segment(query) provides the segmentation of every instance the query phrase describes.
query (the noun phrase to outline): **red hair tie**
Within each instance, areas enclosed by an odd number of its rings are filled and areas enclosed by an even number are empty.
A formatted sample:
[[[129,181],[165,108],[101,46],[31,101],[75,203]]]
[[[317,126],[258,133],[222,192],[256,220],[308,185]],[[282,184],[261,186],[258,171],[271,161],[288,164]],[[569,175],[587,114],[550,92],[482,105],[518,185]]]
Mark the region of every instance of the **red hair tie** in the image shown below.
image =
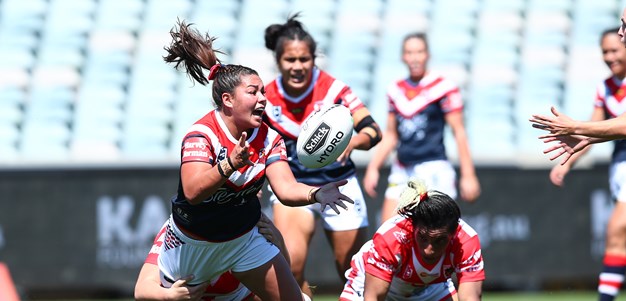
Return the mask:
[[[425,193],[420,194],[420,202],[426,200],[428,196],[427,193],[428,192],[423,192]]]
[[[220,64],[214,64],[210,69],[208,77],[208,80],[213,80],[215,77],[219,68],[223,65]]]

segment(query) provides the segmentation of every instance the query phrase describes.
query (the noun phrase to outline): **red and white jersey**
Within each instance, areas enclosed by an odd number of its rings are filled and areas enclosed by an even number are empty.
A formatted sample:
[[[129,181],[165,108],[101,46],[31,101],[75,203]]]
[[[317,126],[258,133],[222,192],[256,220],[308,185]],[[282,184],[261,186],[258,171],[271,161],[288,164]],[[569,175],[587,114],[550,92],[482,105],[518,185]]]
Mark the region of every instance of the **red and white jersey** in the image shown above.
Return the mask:
[[[225,273],[211,280],[205,291],[205,292],[201,300],[207,301],[220,300],[237,300],[232,297],[239,296],[246,296],[244,300],[252,300],[253,293],[250,291],[233,276],[231,272],[225,272]],[[158,258],[161,253],[162,247],[165,237],[167,221],[156,236],[152,247],[146,258],[145,263],[149,264],[158,265]]]
[[[266,85],[266,96],[268,100],[263,120],[272,128],[283,136],[287,148],[288,160],[295,177],[301,182],[313,185],[320,185],[347,178],[355,173],[354,165],[351,161],[344,165],[338,162],[333,163],[323,168],[313,169],[306,168],[297,160],[296,149],[296,140],[300,133],[300,127],[307,117],[324,106],[335,104],[342,104],[350,109],[351,114],[364,106],[359,97],[343,82],[334,78],[327,73],[314,67],[311,82],[307,90],[300,97],[292,97],[286,94],[282,85],[282,75]]]
[[[404,165],[412,165],[434,160],[446,160],[446,154],[443,142],[444,136],[445,114],[463,109],[463,102],[459,89],[452,81],[434,73],[429,72],[417,83],[404,79],[397,81],[389,86],[387,92],[389,111],[395,115],[399,142],[397,148],[397,160]]]
[[[414,230],[411,220],[401,216],[397,216],[385,222],[374,235],[372,240],[353,257],[350,268],[346,274],[348,281],[345,286],[350,287],[350,282],[364,283],[365,272],[390,283],[389,295],[410,297],[422,292],[424,288],[430,285],[447,282],[455,272],[459,283],[485,280],[483,261],[478,235],[473,229],[461,219],[456,233],[441,259],[436,264],[429,264],[424,261],[414,240]]]
[[[613,118],[626,113],[626,82],[614,76],[608,78],[597,87],[595,102],[595,107],[603,108],[605,113],[605,119]],[[615,140],[614,143],[613,162],[617,162],[626,161],[626,140]]]
[[[285,145],[282,137],[263,123],[260,127],[254,129],[248,139],[249,149],[253,154],[249,159],[254,162],[254,166],[247,165],[235,171],[219,189],[200,204],[192,205],[186,201],[180,183],[177,197],[172,200],[173,206],[172,211],[176,225],[209,241],[217,242],[230,240],[250,231],[259,219],[261,212],[257,192],[264,186],[266,166],[280,160],[287,160]],[[214,166],[226,158],[238,143],[228,130],[218,111],[213,110],[194,124],[188,131],[183,140],[181,151],[181,164],[192,162],[203,162]]]

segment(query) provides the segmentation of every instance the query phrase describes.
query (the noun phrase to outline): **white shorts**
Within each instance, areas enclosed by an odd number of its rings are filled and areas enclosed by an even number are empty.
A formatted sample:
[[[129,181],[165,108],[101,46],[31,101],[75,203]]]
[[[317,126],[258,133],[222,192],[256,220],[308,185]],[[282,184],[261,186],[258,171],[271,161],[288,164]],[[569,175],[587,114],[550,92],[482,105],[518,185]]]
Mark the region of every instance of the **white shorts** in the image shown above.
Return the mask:
[[[388,186],[385,192],[385,197],[392,199],[399,199],[401,193],[407,186],[407,182],[412,179],[420,179],[424,181],[429,190],[437,190],[448,195],[453,199],[457,199],[456,178],[456,172],[450,162],[445,160],[438,160],[434,161],[429,161],[414,165],[404,166],[400,165],[397,161],[393,162],[388,180]]]
[[[278,248],[269,242],[258,231],[256,226],[250,231],[239,237],[229,241],[217,243],[192,239],[182,233],[176,226],[171,216],[168,222],[165,238],[158,261],[162,284],[167,287],[174,281],[188,275],[193,274],[194,278],[189,284],[194,285],[206,282],[229,270],[233,272],[242,272],[256,268],[266,263],[279,254]]]
[[[367,208],[364,197],[358,182],[356,176],[348,177],[348,183],[339,188],[340,192],[351,198],[355,204],[345,203],[348,209],[346,211],[342,208],[338,207],[340,214],[338,215],[332,208],[328,207],[321,213],[321,204],[313,204],[296,208],[309,211],[313,214],[321,217],[324,229],[332,231],[342,231],[358,229],[368,226],[367,212]],[[268,187],[270,192],[270,201],[273,205],[279,202],[275,194],[271,192],[271,187]]]
[[[611,164],[609,170],[609,181],[611,193],[613,198],[618,201],[622,202],[626,202],[626,160],[621,162]]]

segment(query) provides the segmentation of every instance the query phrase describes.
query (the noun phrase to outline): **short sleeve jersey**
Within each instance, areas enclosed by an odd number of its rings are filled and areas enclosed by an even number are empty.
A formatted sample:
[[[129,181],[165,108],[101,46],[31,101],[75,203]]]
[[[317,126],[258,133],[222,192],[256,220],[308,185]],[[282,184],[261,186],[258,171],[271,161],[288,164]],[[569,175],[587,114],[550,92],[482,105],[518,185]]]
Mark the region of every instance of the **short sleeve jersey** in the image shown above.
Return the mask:
[[[390,283],[390,293],[401,296],[410,296],[417,290],[431,284],[444,282],[455,273],[460,283],[465,282],[481,281],[485,279],[480,243],[477,233],[461,219],[455,235],[441,259],[436,264],[428,264],[422,258],[413,237],[414,229],[410,220],[400,216],[396,216],[383,224],[374,235],[370,249],[364,252],[365,272]]]
[[[613,118],[625,113],[626,111],[626,83],[623,81],[613,76],[607,79],[598,86],[597,89],[595,101],[595,106],[598,107],[603,108],[605,115],[605,119]],[[613,162],[617,162],[626,161],[626,140],[614,140],[614,149],[612,157]]]
[[[313,68],[312,81],[305,93],[298,97],[292,97],[287,95],[282,85],[281,75],[266,86],[266,96],[268,100],[264,117],[265,122],[273,129],[280,133],[283,137],[287,148],[288,160],[290,167],[298,181],[312,185],[320,185],[347,178],[355,174],[355,167],[351,159],[345,166],[338,162],[332,163],[322,168],[311,169],[307,168],[298,161],[296,153],[297,138],[300,133],[300,128],[305,119],[325,105],[341,104],[349,108],[352,113],[364,106],[362,102],[354,92],[344,83],[334,78],[322,70]]]
[[[435,160],[446,160],[446,153],[444,143],[445,114],[463,109],[463,102],[458,87],[451,81],[439,75],[432,73],[427,73],[417,84],[407,79],[400,80],[390,85],[387,92],[389,112],[396,116],[398,138],[397,159],[402,165],[410,165]]]
[[[211,280],[205,291],[204,296],[202,300],[214,300],[211,296],[226,295],[234,292],[242,288],[243,285],[229,272],[227,272]],[[167,221],[158,233],[154,240],[153,245],[146,258],[145,263],[149,264],[158,265],[158,258],[161,253],[162,247],[166,233],[166,229]]]
[[[260,218],[261,210],[257,194],[264,184],[266,166],[278,161],[287,159],[285,145],[281,136],[263,123],[259,128],[254,129],[247,141],[253,154],[250,158],[255,166],[246,166],[235,171],[217,191],[198,205],[192,205],[185,199],[182,189],[182,182],[179,182],[178,194],[172,199],[172,215],[176,225],[208,241],[218,242],[231,240],[251,230]],[[181,164],[186,164],[190,162],[202,162],[213,166],[226,159],[239,141],[231,135],[217,111],[211,111],[192,126],[184,137],[181,148]]]

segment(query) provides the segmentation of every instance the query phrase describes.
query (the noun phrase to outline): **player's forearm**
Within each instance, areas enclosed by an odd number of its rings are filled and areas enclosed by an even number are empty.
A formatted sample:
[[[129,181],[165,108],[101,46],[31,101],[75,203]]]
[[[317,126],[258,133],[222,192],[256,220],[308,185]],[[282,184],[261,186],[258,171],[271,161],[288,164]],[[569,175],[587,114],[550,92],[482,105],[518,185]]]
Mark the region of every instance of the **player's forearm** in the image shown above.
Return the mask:
[[[626,115],[621,115],[617,117],[607,120],[601,121],[579,122],[576,123],[575,134],[583,135],[591,137],[600,138],[604,138],[608,140],[621,139],[626,138]]]
[[[475,171],[475,167],[473,161],[471,157],[471,153],[467,139],[467,137],[464,131],[458,132],[455,136],[457,144],[458,153],[459,159],[459,165],[460,173],[461,177],[468,177],[466,176],[474,177],[476,176]]]

